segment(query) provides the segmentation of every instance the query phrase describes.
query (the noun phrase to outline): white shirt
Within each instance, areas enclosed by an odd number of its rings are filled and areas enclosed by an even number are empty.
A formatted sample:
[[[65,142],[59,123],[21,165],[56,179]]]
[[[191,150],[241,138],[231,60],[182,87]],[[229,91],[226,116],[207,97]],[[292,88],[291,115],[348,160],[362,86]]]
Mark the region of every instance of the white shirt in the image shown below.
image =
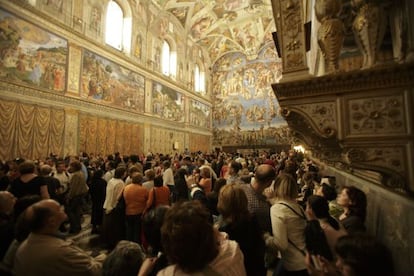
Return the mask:
[[[110,179],[111,180],[112,179],[114,175],[115,169],[111,169],[113,170],[108,171],[104,174],[102,178],[108,183]]]
[[[284,266],[288,271],[296,271],[306,269],[305,258],[301,252],[291,244],[289,243],[288,239],[300,249],[304,251],[305,249],[305,239],[304,232],[306,225],[306,220],[302,217],[297,216],[300,214],[304,214],[299,204],[282,200],[278,200],[271,208],[270,211],[273,235],[273,240],[277,248],[280,250]],[[283,203],[288,205],[295,210],[298,214],[297,214],[286,206],[279,203]]]
[[[108,183],[106,189],[106,194],[105,201],[103,207],[105,209],[105,213],[108,214],[113,209],[114,209],[117,203],[119,197],[125,185],[124,184],[123,180],[121,179],[112,178]]]
[[[175,184],[174,179],[172,168],[170,168],[166,169],[163,173],[163,184],[164,186],[169,185],[173,185]]]

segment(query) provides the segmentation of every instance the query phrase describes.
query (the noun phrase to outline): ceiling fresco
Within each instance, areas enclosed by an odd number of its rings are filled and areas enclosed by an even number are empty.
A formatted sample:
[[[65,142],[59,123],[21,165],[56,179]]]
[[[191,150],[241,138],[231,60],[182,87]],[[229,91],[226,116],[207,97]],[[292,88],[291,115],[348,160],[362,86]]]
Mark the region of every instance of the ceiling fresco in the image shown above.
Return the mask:
[[[193,0],[189,1],[185,0],[152,0],[153,3],[161,9],[172,14],[181,24],[187,35],[197,44],[206,49],[210,56],[210,60],[214,63],[219,58],[229,52],[241,52],[249,59],[255,59],[257,54],[264,45],[272,39],[271,34],[275,28],[270,0]]]

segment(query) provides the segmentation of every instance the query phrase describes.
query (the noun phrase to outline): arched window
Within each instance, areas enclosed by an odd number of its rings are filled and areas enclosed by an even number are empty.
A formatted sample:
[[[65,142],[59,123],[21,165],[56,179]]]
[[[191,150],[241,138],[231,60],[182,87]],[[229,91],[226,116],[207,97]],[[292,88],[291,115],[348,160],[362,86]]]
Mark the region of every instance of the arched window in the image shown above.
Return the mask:
[[[199,65],[197,64],[195,65],[194,76],[194,87],[195,91],[200,93],[205,94],[206,93],[205,88],[205,75],[204,71],[201,71]]]
[[[130,53],[131,44],[132,22],[131,16],[126,16],[126,15],[121,7],[118,3],[114,1],[110,1],[108,4],[106,16],[105,41],[107,44],[117,49],[126,53]]]
[[[162,50],[162,73],[167,76],[169,76],[175,78],[176,74],[176,68],[177,58],[176,51],[172,51],[169,43],[165,40],[163,41]]]

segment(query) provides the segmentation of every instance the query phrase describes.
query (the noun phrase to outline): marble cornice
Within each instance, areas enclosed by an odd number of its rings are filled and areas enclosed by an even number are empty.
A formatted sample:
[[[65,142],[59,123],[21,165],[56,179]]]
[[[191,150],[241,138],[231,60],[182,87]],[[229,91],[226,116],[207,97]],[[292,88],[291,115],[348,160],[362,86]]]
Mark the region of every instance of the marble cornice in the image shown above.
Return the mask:
[[[272,84],[272,87],[279,101],[290,100],[315,96],[332,95],[340,93],[351,93],[358,92],[362,90],[372,90],[388,88],[406,87],[414,84],[414,62],[413,64],[390,66],[392,67],[382,67],[365,70],[361,70],[329,75],[303,80],[298,80],[290,82],[283,82]]]

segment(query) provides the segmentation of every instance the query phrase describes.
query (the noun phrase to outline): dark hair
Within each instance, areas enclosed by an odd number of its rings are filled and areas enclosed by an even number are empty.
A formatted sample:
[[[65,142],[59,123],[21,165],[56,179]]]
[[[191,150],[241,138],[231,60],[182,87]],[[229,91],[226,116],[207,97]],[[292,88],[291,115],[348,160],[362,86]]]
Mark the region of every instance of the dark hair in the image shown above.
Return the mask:
[[[119,179],[123,177],[125,172],[126,172],[126,168],[122,166],[119,167],[115,169],[114,178]]]
[[[232,161],[230,165],[230,166],[236,173],[240,171],[242,169],[242,165],[238,162],[236,161]]]
[[[139,159],[138,155],[134,154],[132,154],[129,159],[131,159],[129,160],[133,163],[137,163],[139,160]]]
[[[21,163],[18,168],[20,174],[25,174],[34,173],[35,171],[35,165],[33,161],[29,161],[29,160]]]
[[[102,178],[103,174],[104,176],[104,171],[100,169],[98,169],[93,173],[93,177],[91,178],[95,179],[99,179]]]
[[[154,186],[157,187],[162,187],[163,185],[163,179],[161,175],[157,176],[154,178]]]
[[[140,245],[134,242],[123,240],[121,240],[106,258],[103,264],[102,269],[102,276],[116,276],[120,275],[125,276],[136,276],[145,258],[143,251]]]
[[[139,172],[134,172],[131,177],[132,183],[135,184],[141,184],[143,180],[143,177],[141,173]]]
[[[82,168],[82,166],[80,162],[81,161],[75,160],[71,162],[70,165],[70,167],[74,170],[71,172],[76,172],[81,170]]]
[[[158,252],[162,251],[161,238],[161,229],[164,219],[166,213],[170,207],[165,205],[161,205],[157,207],[150,209],[144,216],[142,222],[143,231],[147,242],[151,248],[152,254],[153,255],[157,254]]]
[[[325,183],[321,184],[322,193],[323,195],[326,200],[331,201],[337,198],[337,193],[335,188]]]
[[[323,197],[316,195],[311,195],[310,197],[309,195],[307,202],[315,215],[318,219],[323,219],[321,218],[327,219],[328,223],[336,230],[340,229],[339,223],[329,214],[329,205],[327,200]]]
[[[355,276],[368,276],[385,275],[390,276],[394,275],[394,267],[391,253],[388,248],[373,237],[366,234],[358,233],[340,237],[337,242],[335,248],[336,253],[343,261],[347,265],[352,268]]]
[[[355,215],[359,217],[364,222],[366,217],[367,199],[365,193],[361,190],[353,186],[345,186],[344,188],[349,198],[350,202],[352,202],[348,208],[349,210],[349,215]]]
[[[217,256],[219,251],[212,223],[210,221],[210,215],[207,209],[197,200],[175,203],[167,213],[161,231],[162,243],[166,254],[171,263],[175,264],[186,273],[191,273],[202,270]]]
[[[14,215],[16,219],[21,214],[30,206],[35,203],[40,201],[42,199],[40,195],[27,195],[17,199],[15,204],[14,207]]]

